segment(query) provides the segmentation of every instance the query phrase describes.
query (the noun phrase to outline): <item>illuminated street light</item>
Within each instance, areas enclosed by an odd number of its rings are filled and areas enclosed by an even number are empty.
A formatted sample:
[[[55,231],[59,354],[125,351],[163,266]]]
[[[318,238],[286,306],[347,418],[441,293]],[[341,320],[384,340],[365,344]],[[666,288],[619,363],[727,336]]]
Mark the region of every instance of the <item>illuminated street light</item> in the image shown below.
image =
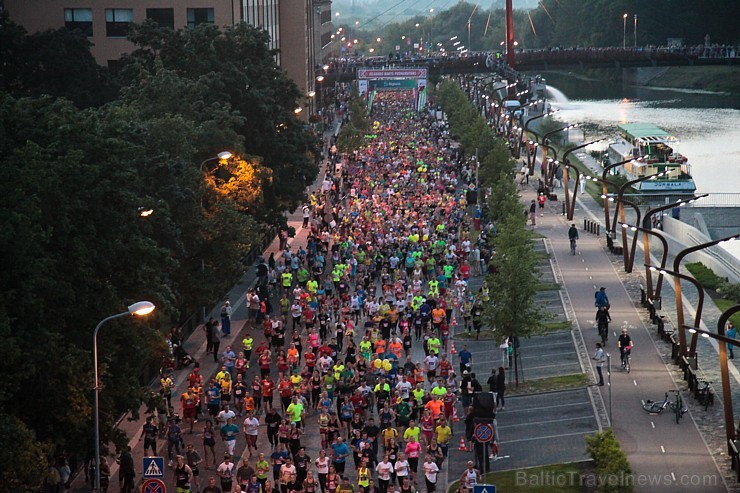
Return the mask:
[[[96,491],[100,491],[100,447],[99,424],[99,397],[100,387],[98,367],[98,348],[97,339],[98,333],[103,324],[111,320],[129,315],[144,316],[149,314],[154,311],[155,305],[148,301],[140,301],[129,306],[127,311],[107,317],[98,323],[94,331],[93,337],[94,377],[94,410],[95,466],[95,485]]]

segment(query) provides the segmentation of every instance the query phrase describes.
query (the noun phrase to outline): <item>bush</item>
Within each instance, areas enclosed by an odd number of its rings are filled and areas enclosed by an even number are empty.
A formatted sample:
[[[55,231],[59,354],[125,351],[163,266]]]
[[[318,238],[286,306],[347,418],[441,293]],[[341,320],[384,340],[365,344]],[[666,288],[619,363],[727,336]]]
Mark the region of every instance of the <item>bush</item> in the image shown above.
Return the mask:
[[[732,283],[728,281],[721,281],[717,289],[717,292],[720,293],[721,297],[732,301],[740,303],[740,284],[736,283]]]
[[[701,285],[704,289],[717,290],[722,283],[726,282],[726,279],[719,277],[709,268],[704,265],[700,262],[686,264],[686,267]]]
[[[595,462],[599,482],[598,491],[604,493],[631,493],[634,489],[634,483],[631,469],[625,453],[621,449],[612,429],[590,435],[585,437],[588,452]]]

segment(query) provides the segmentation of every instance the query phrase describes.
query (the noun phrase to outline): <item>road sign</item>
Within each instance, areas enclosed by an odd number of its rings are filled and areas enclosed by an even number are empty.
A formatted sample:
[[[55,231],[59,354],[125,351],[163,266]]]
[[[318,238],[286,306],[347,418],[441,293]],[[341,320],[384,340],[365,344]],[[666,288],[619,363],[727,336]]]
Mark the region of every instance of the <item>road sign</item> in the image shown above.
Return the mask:
[[[144,471],[143,476],[145,479],[150,478],[164,478],[164,457],[143,457],[143,466],[142,470]]]
[[[142,487],[142,493],[166,493],[166,485],[162,480],[154,478],[150,478],[145,480]]]
[[[474,429],[474,439],[479,442],[482,443],[490,442],[493,438],[493,429],[492,425],[486,423],[482,423],[477,425]]]
[[[473,493],[496,493],[496,487],[495,485],[483,484],[475,484],[473,488]]]

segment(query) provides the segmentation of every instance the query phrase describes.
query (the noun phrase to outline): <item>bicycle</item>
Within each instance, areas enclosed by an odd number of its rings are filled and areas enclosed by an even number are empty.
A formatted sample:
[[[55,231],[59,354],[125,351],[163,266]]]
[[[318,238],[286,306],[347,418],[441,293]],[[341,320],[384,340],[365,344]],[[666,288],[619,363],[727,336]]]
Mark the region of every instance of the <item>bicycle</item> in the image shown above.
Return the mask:
[[[599,336],[601,340],[602,346],[605,347],[608,340],[608,323],[601,324],[597,323],[595,323],[595,325],[598,331]]]
[[[632,346],[628,346],[624,348],[624,356],[622,361],[622,365],[623,369],[625,369],[628,374],[630,373],[631,363],[631,352]]]
[[[683,404],[682,398],[680,392],[676,390],[670,390],[665,393],[664,401],[659,401],[647,400],[643,402],[643,409],[650,414],[659,414],[669,406],[674,413],[676,423],[679,424],[681,418],[688,410]],[[669,392],[675,392],[676,394],[675,400],[672,403],[668,396]]]
[[[577,243],[575,238],[571,238],[570,241],[570,247],[571,253],[572,255],[576,255],[576,243]]]
[[[683,406],[683,402],[681,394],[679,391],[676,391],[676,395],[675,404],[671,403],[672,410],[674,410],[676,423],[679,424],[681,417],[689,410]]]
[[[704,406],[704,410],[707,411],[709,405],[714,405],[714,393],[711,386],[712,382],[704,380],[699,380],[697,383],[698,386],[695,394],[698,401],[700,405]]]

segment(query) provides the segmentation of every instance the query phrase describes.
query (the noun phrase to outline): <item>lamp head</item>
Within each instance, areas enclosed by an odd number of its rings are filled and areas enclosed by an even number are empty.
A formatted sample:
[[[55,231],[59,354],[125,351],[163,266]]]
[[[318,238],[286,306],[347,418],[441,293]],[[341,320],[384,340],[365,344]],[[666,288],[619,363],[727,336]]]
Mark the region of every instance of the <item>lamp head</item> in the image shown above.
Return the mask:
[[[227,160],[231,158],[232,157],[232,153],[228,151],[224,151],[219,153],[218,154],[218,158],[221,160]]]
[[[132,304],[128,308],[129,313],[132,315],[144,316],[149,314],[154,311],[155,305],[148,301],[141,301]]]

